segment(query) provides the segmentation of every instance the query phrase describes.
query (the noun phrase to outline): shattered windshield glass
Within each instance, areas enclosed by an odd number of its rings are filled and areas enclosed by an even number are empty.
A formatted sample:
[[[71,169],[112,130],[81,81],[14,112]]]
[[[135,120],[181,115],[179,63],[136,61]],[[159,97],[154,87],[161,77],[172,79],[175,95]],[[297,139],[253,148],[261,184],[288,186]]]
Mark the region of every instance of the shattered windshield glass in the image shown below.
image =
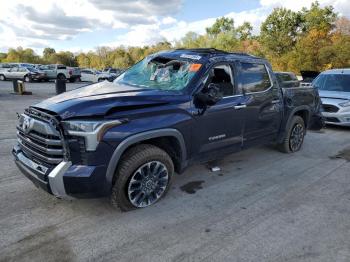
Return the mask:
[[[144,88],[166,90],[173,90],[177,91],[185,88],[196,73],[201,68],[201,64],[192,63],[188,61],[161,57],[148,57],[138,63],[125,72],[116,79],[115,83],[125,84]]]

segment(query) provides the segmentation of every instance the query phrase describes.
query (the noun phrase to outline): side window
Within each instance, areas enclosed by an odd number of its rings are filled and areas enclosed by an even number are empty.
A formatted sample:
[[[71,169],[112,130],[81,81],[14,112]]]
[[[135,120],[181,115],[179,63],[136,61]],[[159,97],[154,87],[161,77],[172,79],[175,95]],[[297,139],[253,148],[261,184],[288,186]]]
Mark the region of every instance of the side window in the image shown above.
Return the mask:
[[[323,89],[324,84],[325,80],[324,82],[325,78],[324,75],[320,75],[313,81],[312,86],[315,87],[317,89]]]
[[[207,85],[211,83],[212,83],[216,84],[219,88],[221,93],[222,93],[223,97],[231,96],[234,95],[234,86],[232,70],[230,66],[228,65],[218,65],[213,67],[210,71],[208,80]]]
[[[57,68],[58,69],[66,69],[66,66],[62,65],[58,65]]]
[[[241,67],[240,78],[242,86],[242,88],[244,88],[247,93],[259,92],[264,91],[270,88],[271,86],[271,82],[266,68],[264,64],[250,63],[241,63]]]
[[[18,67],[12,67],[14,68],[10,69],[10,72],[18,72]]]
[[[50,70],[55,70],[55,65],[49,65],[48,68]]]

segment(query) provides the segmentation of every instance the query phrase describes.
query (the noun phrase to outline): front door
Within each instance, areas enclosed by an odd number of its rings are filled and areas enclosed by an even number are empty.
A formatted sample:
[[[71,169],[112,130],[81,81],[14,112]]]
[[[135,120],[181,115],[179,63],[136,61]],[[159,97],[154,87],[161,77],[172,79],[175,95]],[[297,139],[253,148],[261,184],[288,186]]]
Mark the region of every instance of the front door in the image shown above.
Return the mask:
[[[215,159],[221,154],[237,151],[241,149],[242,143],[243,119],[239,109],[242,102],[242,96],[236,95],[236,91],[234,77],[233,65],[225,63],[216,65],[212,68],[206,81],[203,85],[204,90],[211,82],[218,86],[223,97],[219,102],[212,106],[208,107],[202,111],[195,108],[196,116],[196,126],[193,131],[194,146],[193,150],[195,158],[205,161]]]

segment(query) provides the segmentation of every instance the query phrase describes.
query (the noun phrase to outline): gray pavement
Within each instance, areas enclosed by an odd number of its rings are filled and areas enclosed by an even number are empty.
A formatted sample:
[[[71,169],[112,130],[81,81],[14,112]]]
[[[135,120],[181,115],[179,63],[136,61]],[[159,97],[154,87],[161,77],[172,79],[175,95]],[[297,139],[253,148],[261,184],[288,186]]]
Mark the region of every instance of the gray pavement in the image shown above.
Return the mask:
[[[219,164],[223,170],[211,173],[205,165],[192,166],[182,175],[175,177],[171,190],[162,201],[151,207],[123,214],[109,205],[108,199],[59,200],[38,189],[18,171],[13,162],[10,152],[15,142],[16,111],[21,113],[24,108],[54,94],[53,84],[29,84],[27,89],[34,92],[33,96],[21,96],[11,95],[11,82],[0,82],[0,261],[278,261],[350,261],[350,164],[349,159],[350,129],[329,127],[321,132],[308,132],[302,151],[294,154],[283,154],[268,146],[252,149],[226,157]],[[77,88],[80,84],[69,84],[68,89]]]

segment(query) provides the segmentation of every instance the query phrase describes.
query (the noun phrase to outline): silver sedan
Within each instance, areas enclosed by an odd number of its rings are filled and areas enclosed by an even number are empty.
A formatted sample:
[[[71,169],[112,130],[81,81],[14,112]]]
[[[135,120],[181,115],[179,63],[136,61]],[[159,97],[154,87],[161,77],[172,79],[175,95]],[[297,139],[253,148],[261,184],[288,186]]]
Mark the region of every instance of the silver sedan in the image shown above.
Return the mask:
[[[325,118],[326,123],[331,124],[345,126],[350,126],[350,69],[336,69],[332,70],[329,70],[322,73],[314,80],[313,84],[319,91],[323,106],[323,115]]]

